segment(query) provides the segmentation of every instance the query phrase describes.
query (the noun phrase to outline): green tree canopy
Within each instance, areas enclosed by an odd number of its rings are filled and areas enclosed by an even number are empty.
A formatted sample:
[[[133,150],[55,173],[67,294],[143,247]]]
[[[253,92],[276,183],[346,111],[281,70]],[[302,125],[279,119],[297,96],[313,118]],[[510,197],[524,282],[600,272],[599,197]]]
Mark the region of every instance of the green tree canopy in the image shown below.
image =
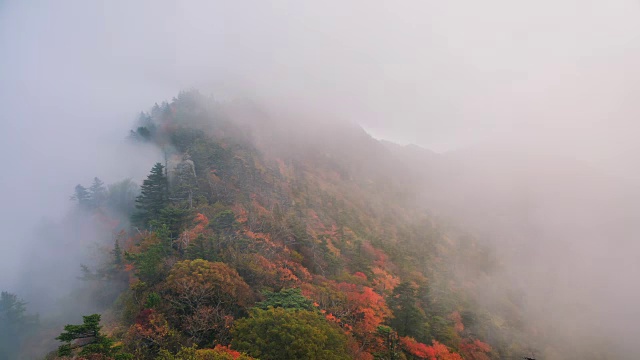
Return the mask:
[[[336,326],[328,322],[321,314],[311,311],[276,308],[265,310],[255,308],[250,311],[250,317],[237,320],[233,332],[232,347],[253,357],[263,360],[314,359],[333,360],[350,358],[347,352],[347,336]]]
[[[412,337],[422,342],[428,341],[427,319],[424,311],[418,305],[417,289],[409,282],[403,282],[394,288],[393,292],[388,301],[389,306],[393,313],[394,318],[390,320],[390,324],[398,333],[400,337],[408,336]]]
[[[64,330],[56,339],[65,343],[58,348],[58,356],[72,356],[76,349],[81,349],[79,355],[83,356],[97,354],[118,359],[131,359],[130,355],[121,353],[120,347],[114,345],[114,340],[101,333],[101,326],[99,325],[101,317],[100,313],[86,316],[83,316],[83,324],[79,325],[65,325]]]
[[[266,299],[255,306],[266,311],[269,307],[278,308],[306,310],[313,310],[315,309],[311,300],[303,296],[299,288],[292,288],[288,289],[284,289],[279,292],[272,292],[268,291],[264,293]]]

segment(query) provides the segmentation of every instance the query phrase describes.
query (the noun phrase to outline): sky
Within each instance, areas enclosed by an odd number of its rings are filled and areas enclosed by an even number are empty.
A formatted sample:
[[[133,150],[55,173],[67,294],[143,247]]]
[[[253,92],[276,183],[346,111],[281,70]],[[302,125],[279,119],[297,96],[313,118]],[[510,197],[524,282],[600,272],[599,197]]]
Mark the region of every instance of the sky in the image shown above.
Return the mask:
[[[640,72],[635,65],[640,59],[640,4],[636,1],[580,1],[576,0],[521,2],[502,0],[478,1],[404,1],[391,3],[380,1],[334,1],[312,2],[286,1],[54,1],[2,1],[1,10],[3,101],[32,100],[87,106],[97,104],[126,112],[172,96],[181,89],[193,87],[223,95],[240,93],[301,106],[360,123],[377,136],[444,151],[493,138],[509,138],[525,135],[533,141],[598,160],[610,159],[637,148],[629,131],[640,111],[634,100],[640,90]],[[69,112],[78,113],[83,109],[65,107]]]
[[[0,226],[4,234],[0,256],[0,287],[7,283],[19,258],[14,255],[26,230],[41,219],[57,219],[67,210],[73,187],[97,176],[108,182],[127,177],[141,179],[159,153],[128,148],[123,139],[137,114],[158,102],[170,99],[183,89],[197,88],[220,98],[250,97],[271,105],[314,114],[313,121],[324,116],[359,123],[374,136],[403,144],[414,143],[441,153],[491,143],[512,149],[521,148],[581,160],[616,175],[640,180],[640,144],[637,140],[640,105],[640,1],[547,0],[520,2],[506,0],[464,1],[170,1],[0,0],[0,160],[5,166],[0,175]]]

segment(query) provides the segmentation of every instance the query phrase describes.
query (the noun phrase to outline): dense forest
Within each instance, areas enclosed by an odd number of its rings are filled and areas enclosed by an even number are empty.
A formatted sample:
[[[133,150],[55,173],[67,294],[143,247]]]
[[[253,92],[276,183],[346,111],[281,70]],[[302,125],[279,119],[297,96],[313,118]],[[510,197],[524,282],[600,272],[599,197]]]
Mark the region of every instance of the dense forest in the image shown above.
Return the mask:
[[[93,223],[102,231],[97,261],[77,265],[82,285],[71,295],[93,305],[71,309],[78,322],[60,327],[33,314],[19,295],[3,292],[0,301],[0,359],[38,358],[57,359],[438,359],[513,359],[538,354],[545,334],[522,318],[522,293],[509,292],[496,303],[481,302],[479,285],[488,283],[501,266],[493,251],[470,233],[430,213],[414,194],[429,174],[386,144],[374,139],[357,126],[335,122],[304,126],[295,119],[272,118],[247,101],[217,102],[192,90],[140,114],[128,140],[156,147],[164,154],[139,186],[129,179],[107,186],[100,179],[71,189],[75,224]]]

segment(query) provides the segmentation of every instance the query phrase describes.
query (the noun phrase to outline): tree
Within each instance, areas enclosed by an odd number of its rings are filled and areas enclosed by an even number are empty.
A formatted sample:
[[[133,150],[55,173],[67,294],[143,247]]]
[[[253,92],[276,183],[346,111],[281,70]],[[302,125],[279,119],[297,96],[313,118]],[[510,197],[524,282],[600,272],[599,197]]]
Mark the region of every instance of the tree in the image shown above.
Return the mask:
[[[58,348],[58,356],[72,356],[76,349],[81,349],[79,355],[83,356],[97,354],[109,357],[116,357],[116,359],[133,359],[127,354],[121,353],[120,347],[114,345],[114,340],[101,333],[101,326],[99,325],[101,317],[99,313],[86,316],[83,316],[83,324],[79,325],[65,325],[64,330],[56,339],[65,343]]]
[[[489,353],[492,351],[491,346],[477,339],[473,340],[469,339],[466,339],[461,342],[460,351],[464,356],[465,359],[474,360],[489,360],[490,358]]]
[[[167,298],[172,302],[180,320],[180,326],[198,343],[211,338],[214,334],[220,341],[229,337],[229,328],[235,316],[241,314],[243,309],[253,301],[253,295],[249,287],[240,276],[236,270],[221,262],[210,262],[203,259],[179,261],[172,268],[166,281],[166,287],[168,291]]]
[[[329,323],[319,312],[279,308],[270,308],[266,310],[253,308],[248,318],[237,320],[233,332],[232,347],[249,355],[263,360],[314,359],[338,360],[350,358],[347,352],[347,336],[336,326]]]
[[[127,236],[123,229],[118,234],[115,239],[114,243],[114,247],[111,251],[112,259],[112,266],[114,271],[119,272],[123,269],[124,265],[124,253],[122,249],[120,244],[120,240]]]
[[[109,185],[107,203],[108,207],[116,213],[125,215],[128,217],[134,213],[135,209],[135,201],[139,192],[139,186],[130,179],[126,179],[119,182]]]
[[[168,184],[167,179],[164,173],[164,166],[160,163],[156,163],[141,187],[141,193],[136,200],[136,207],[139,211],[132,216],[132,223],[147,227],[151,220],[158,219],[163,209],[167,206],[169,201],[168,196]]]
[[[170,205],[160,210],[157,220],[160,224],[166,225],[169,231],[170,238],[176,238],[180,233],[186,223],[192,218],[192,214],[190,210],[181,208],[171,205]]]
[[[462,360],[460,354],[453,352],[446,346],[434,340],[431,346],[421,343],[410,337],[400,338],[400,343],[405,352],[414,357],[419,359],[438,360]]]
[[[135,272],[139,279],[148,285],[153,285],[159,283],[165,278],[169,269],[168,263],[164,260],[172,254],[171,240],[169,237],[169,231],[167,225],[160,225],[155,231],[144,236],[140,244],[134,248],[132,252],[125,252],[125,259],[135,264]]]
[[[221,233],[229,233],[237,223],[236,222],[235,214],[230,210],[225,210],[215,215],[214,220],[210,223],[210,227],[215,231]]]
[[[363,338],[368,338],[375,334],[379,325],[381,325],[391,314],[383,297],[374,291],[372,288],[344,282],[337,284],[337,289],[346,295],[346,301],[336,313],[334,314],[353,327],[354,333]]]
[[[378,326],[377,332],[379,336],[383,339],[382,350],[377,353],[377,357],[392,360],[397,360],[402,358],[401,353],[399,349],[399,340],[398,333],[391,328],[387,326]]]
[[[107,198],[107,190],[103,183],[99,178],[95,177],[93,182],[89,189],[89,202],[91,207],[96,208],[102,205]]]
[[[399,336],[403,337],[408,336],[418,339],[418,341],[427,341],[426,326],[427,320],[424,311],[417,306],[417,291],[410,282],[403,282],[394,288],[393,292],[388,302],[389,306],[393,313],[394,317],[389,324],[397,331]]]
[[[201,305],[221,305],[231,307],[236,306],[245,307],[251,303],[253,296],[250,288],[239,275],[236,270],[221,262],[211,262],[200,259],[195,260],[186,260],[176,263],[172,268],[166,281],[166,286],[184,306],[195,308]]]
[[[268,307],[303,310],[314,310],[313,302],[307,298],[303,296],[299,288],[291,288],[289,289],[284,289],[279,292],[272,292],[268,291],[264,294],[266,298],[265,300],[257,304],[256,307],[267,311]]]
[[[75,188],[74,194],[71,196],[71,200],[73,200],[77,201],[80,206],[88,206],[90,203],[90,194],[88,190],[83,186],[81,184],[77,184]]]
[[[2,291],[4,292],[0,293],[0,359],[12,359],[17,358],[22,343],[27,334],[34,328],[37,323],[37,317],[26,315],[26,303],[18,298],[17,295]]]
[[[134,355],[135,359],[154,359],[162,349],[177,352],[180,348],[183,341],[181,334],[170,326],[163,314],[153,309],[144,309],[139,312],[135,318],[135,322],[129,328],[124,337],[124,342],[127,350]]]
[[[161,350],[156,360],[254,360],[254,358],[248,356],[224,346],[216,345],[216,347],[212,349],[199,349],[195,346],[191,347],[183,347],[174,355],[166,350]]]

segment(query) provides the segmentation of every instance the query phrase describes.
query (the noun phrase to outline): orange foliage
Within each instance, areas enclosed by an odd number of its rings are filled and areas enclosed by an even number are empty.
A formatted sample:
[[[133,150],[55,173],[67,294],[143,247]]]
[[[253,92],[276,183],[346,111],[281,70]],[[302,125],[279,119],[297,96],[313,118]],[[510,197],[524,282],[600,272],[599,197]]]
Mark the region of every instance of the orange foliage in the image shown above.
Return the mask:
[[[383,297],[368,287],[344,282],[340,283],[336,283],[333,281],[325,281],[320,284],[314,285],[307,283],[301,284],[303,294],[317,303],[319,308],[328,312],[328,319],[332,320],[334,317],[340,320],[340,325],[346,332],[352,332],[362,339],[374,337],[378,326],[382,324],[391,314]]]
[[[392,275],[383,269],[379,267],[375,267],[371,270],[375,276],[373,280],[373,287],[377,290],[381,292],[392,292],[395,287],[400,283],[400,279],[397,277]]]
[[[446,346],[434,340],[432,346],[421,343],[410,337],[402,337],[400,340],[400,344],[405,351],[410,354],[421,359],[436,360],[462,360],[462,358],[459,354],[451,352]]]
[[[195,218],[193,223],[197,224],[191,229],[189,233],[192,239],[193,238],[194,238],[201,234],[205,230],[209,223],[209,219],[204,215],[200,213],[198,213]]]
[[[234,358],[232,359],[236,359],[242,355],[240,352],[233,350],[227,346],[223,346],[219,344],[214,347],[214,351],[216,351],[219,353],[223,353],[231,355]]]
[[[391,315],[391,313],[383,297],[372,290],[372,288],[343,282],[336,285],[338,290],[346,294],[347,298],[345,320],[354,327],[354,331],[361,334],[376,332],[377,327],[383,323],[385,319]]]

